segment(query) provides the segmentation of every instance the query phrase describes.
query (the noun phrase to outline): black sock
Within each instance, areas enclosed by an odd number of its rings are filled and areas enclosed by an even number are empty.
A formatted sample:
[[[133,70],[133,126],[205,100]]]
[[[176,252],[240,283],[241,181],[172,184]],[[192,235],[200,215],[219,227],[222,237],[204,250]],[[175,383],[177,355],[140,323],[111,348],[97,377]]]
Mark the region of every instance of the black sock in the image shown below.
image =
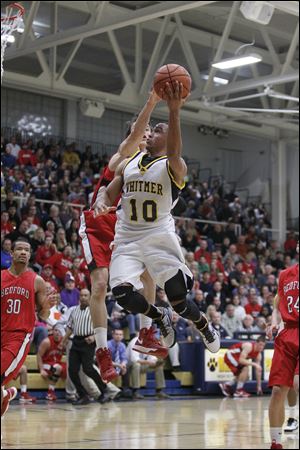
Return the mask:
[[[190,300],[184,300],[182,303],[175,305],[174,309],[180,316],[186,319],[191,320],[195,323],[196,327],[201,330],[207,326],[208,322],[204,315],[202,313],[194,302]]]

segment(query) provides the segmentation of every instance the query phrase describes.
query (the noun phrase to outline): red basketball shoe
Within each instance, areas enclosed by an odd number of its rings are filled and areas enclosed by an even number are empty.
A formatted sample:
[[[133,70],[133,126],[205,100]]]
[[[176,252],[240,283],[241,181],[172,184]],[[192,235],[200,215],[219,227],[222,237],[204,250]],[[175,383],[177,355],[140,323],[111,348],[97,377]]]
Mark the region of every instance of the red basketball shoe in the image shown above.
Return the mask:
[[[133,347],[133,350],[144,354],[156,356],[165,359],[168,355],[168,348],[164,347],[160,342],[155,336],[156,331],[154,327],[149,328],[151,329],[143,328],[140,330],[139,335]]]
[[[23,392],[20,394],[19,403],[25,404],[29,404],[37,402],[36,401],[36,397],[33,397],[28,394],[28,392]]]
[[[46,396],[46,400],[50,401],[54,401],[53,402],[57,400],[56,394],[55,394],[54,390],[50,389],[49,388]]]
[[[282,445],[278,443],[277,443],[274,441],[273,440],[270,448],[273,449],[283,449]]]
[[[234,398],[247,398],[251,397],[251,394],[247,393],[244,389],[237,389],[233,395]]]
[[[4,389],[3,394],[4,397],[3,398],[1,410],[1,417],[5,414],[9,407],[9,403],[15,398],[17,394],[17,389],[14,387],[10,387],[12,388]]]
[[[103,382],[108,383],[115,378],[119,376],[115,369],[113,365],[111,353],[109,349],[107,348],[99,348],[96,352],[96,358],[97,362]]]

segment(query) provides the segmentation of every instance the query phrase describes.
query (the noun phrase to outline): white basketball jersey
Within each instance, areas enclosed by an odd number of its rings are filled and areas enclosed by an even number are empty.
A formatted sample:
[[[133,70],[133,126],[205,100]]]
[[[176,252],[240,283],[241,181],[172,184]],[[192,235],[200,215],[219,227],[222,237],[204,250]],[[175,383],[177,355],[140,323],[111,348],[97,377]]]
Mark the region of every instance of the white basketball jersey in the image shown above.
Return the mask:
[[[147,164],[143,163],[143,157],[146,153],[136,152],[126,164],[123,174],[124,181],[122,197],[117,210],[117,219],[115,238],[115,242],[133,241],[147,236],[147,232],[151,233],[174,232],[175,230],[174,220],[171,214],[171,211],[177,202],[179,192],[184,186],[179,186],[175,181],[170,171],[167,156],[158,157]]]

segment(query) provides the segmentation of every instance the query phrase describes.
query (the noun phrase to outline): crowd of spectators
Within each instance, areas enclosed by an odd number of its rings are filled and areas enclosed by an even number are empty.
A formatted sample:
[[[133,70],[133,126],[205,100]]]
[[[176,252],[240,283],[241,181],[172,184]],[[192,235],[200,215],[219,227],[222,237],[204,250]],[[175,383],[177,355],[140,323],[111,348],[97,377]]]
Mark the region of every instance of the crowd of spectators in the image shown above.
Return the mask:
[[[176,221],[176,231],[180,238],[186,261],[194,276],[194,285],[188,296],[206,314],[223,338],[232,337],[238,331],[262,332],[270,319],[280,271],[298,261],[296,250],[297,239],[294,233],[290,232],[282,246],[264,229],[271,226],[269,215],[262,205],[243,205],[235,191],[226,192],[218,179],[210,187],[208,182],[199,183],[192,172],[181,195],[187,207]],[[77,151],[75,142],[69,145],[28,141],[19,144],[13,136],[9,142],[1,142],[1,269],[9,268],[11,261],[10,253],[12,242],[19,237],[26,237],[32,245],[31,267],[41,275],[59,294],[56,314],[64,314],[66,309],[79,304],[80,289],[90,288],[89,272],[82,253],[78,234],[81,208],[88,206],[90,197],[102,171],[109,159],[107,155],[95,155],[89,145],[84,153]],[[138,321],[136,317],[126,314],[117,307],[113,297],[110,293],[107,298],[109,317],[109,334],[111,339],[113,330],[129,328],[128,339],[132,339],[138,329]],[[178,334],[178,340],[193,341],[201,338],[193,324],[173,315]],[[157,304],[167,301],[163,290],[157,289]],[[212,221],[226,222],[226,225],[198,222],[197,219]]]

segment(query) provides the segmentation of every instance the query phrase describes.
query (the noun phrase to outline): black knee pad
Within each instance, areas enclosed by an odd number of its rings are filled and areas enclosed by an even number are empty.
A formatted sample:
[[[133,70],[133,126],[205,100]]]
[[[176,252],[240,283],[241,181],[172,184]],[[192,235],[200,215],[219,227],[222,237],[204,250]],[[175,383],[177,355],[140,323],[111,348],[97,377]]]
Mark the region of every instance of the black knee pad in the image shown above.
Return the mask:
[[[165,291],[168,298],[170,302],[172,302],[185,299],[186,295],[193,286],[193,279],[179,270],[175,276],[168,280],[165,284]]]
[[[113,288],[112,292],[117,301],[119,305],[127,311],[136,314],[140,313],[144,314],[147,310],[149,306],[147,301],[141,294],[134,290],[132,285],[120,285]]]
[[[127,310],[131,310],[129,308],[130,301],[132,297],[133,291],[133,286],[124,285],[120,285],[115,287],[111,290],[118,303],[121,307]]]

